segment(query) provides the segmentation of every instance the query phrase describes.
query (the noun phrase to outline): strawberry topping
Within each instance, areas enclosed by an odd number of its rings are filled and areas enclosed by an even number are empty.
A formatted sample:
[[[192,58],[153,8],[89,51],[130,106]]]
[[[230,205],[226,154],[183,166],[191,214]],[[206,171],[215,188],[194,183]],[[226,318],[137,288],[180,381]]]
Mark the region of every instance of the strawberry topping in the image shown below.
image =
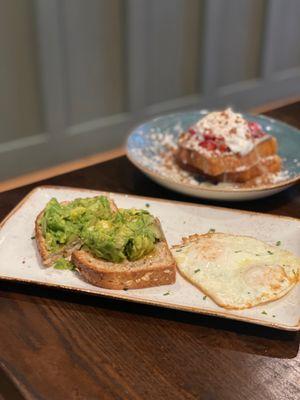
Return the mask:
[[[215,140],[216,138],[215,136],[210,129],[207,129],[203,134],[205,140]]]
[[[212,151],[216,149],[217,148],[217,144],[212,140],[205,140],[201,142],[200,141],[199,145],[204,148],[210,151]]]
[[[223,152],[229,151],[229,147],[224,143],[221,143],[218,148],[219,148],[220,151]]]
[[[195,124],[188,129],[186,133],[185,142],[185,147],[195,150],[200,147],[210,152],[214,152],[216,156],[221,156],[224,154],[230,153],[244,155],[250,152],[261,138],[267,137],[267,135],[260,124],[254,121],[249,121],[244,118],[242,114],[235,113],[231,109],[227,109],[221,112],[217,111],[208,114],[203,117]]]
[[[262,129],[262,127],[256,122],[248,122],[248,125],[251,131],[255,132],[256,131],[261,131]]]
[[[263,132],[261,125],[256,122],[248,122],[249,130],[250,128],[252,138],[256,139],[259,138],[263,137],[265,134],[265,132]]]

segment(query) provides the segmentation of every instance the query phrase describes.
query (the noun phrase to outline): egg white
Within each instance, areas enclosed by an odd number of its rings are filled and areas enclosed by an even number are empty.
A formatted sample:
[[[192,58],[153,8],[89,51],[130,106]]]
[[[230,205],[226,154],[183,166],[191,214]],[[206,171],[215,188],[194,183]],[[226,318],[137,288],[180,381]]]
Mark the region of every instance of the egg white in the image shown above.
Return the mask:
[[[300,259],[289,252],[277,247],[269,245],[252,237],[231,235],[222,233],[211,233],[203,235],[194,235],[184,240],[182,245],[174,246],[172,252],[177,264],[180,273],[207,295],[220,306],[230,309],[242,309],[252,307],[259,304],[275,300],[285,295],[299,281]]]

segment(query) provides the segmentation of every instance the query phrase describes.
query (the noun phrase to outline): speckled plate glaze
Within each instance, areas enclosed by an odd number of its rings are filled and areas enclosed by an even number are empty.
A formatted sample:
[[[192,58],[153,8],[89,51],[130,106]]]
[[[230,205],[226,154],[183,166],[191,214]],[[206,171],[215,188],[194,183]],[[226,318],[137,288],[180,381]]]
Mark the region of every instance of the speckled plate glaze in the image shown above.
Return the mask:
[[[276,301],[246,310],[227,310],[218,306],[211,300],[177,273],[176,283],[173,285],[126,291],[102,289],[89,284],[82,280],[76,272],[43,267],[38,254],[35,241],[32,237],[34,230],[34,222],[37,215],[52,197],[56,197],[59,201],[70,200],[79,197],[87,197],[94,196],[101,193],[90,190],[60,187],[45,187],[38,187],[26,197],[10,214],[1,224],[0,239],[0,279],[54,287],[62,289],[119,299],[213,316],[228,318],[285,330],[295,331],[300,330],[300,285],[295,286],[287,295]],[[128,207],[147,208],[160,220],[170,246],[180,242],[181,238],[196,233],[205,233],[213,227],[216,231],[249,235],[273,244],[280,240],[281,246],[300,256],[299,242],[300,228],[300,220],[286,217],[281,217],[199,205],[111,193],[110,195],[119,207]]]
[[[133,164],[156,182],[166,187],[179,192],[193,196],[217,200],[250,200],[265,197],[279,192],[289,187],[295,183],[300,179],[300,130],[279,121],[263,116],[255,116],[243,114],[246,119],[258,122],[266,132],[271,134],[277,138],[279,146],[279,154],[283,160],[283,172],[280,179],[274,183],[253,188],[240,188],[231,186],[224,184],[213,185],[202,178],[193,179],[192,182],[184,182],[175,174],[167,170],[162,166],[164,162],[161,153],[166,150],[169,142],[176,143],[179,134],[187,129],[202,117],[209,112],[205,110],[178,113],[166,115],[148,121],[134,129],[127,139],[127,155]],[[185,172],[185,175],[192,175]]]

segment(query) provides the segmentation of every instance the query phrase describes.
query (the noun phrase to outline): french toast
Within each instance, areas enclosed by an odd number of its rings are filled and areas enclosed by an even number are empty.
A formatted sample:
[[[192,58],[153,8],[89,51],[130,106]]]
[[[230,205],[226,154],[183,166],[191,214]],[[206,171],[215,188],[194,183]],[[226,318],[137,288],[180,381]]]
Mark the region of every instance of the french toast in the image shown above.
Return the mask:
[[[175,154],[177,160],[181,167],[190,169],[216,181],[239,182],[244,182],[266,173],[277,172],[281,169],[281,160],[277,153],[277,139],[263,131],[259,124],[247,121],[239,114],[234,114],[231,109],[220,112],[210,113],[187,131],[181,134],[178,143],[178,148]]]

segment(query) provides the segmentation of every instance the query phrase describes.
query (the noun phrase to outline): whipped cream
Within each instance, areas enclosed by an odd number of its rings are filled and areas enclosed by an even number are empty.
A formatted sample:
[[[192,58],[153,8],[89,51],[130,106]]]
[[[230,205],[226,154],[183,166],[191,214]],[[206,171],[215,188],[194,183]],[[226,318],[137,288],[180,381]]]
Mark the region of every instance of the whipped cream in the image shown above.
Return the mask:
[[[212,112],[208,114],[190,128],[196,133],[188,140],[187,146],[194,149],[199,149],[199,142],[205,141],[210,134],[216,139],[221,139],[230,151],[237,154],[244,155],[250,152],[254,147],[256,143],[251,133],[248,121],[243,118],[241,114],[233,112],[231,108],[221,111]]]

